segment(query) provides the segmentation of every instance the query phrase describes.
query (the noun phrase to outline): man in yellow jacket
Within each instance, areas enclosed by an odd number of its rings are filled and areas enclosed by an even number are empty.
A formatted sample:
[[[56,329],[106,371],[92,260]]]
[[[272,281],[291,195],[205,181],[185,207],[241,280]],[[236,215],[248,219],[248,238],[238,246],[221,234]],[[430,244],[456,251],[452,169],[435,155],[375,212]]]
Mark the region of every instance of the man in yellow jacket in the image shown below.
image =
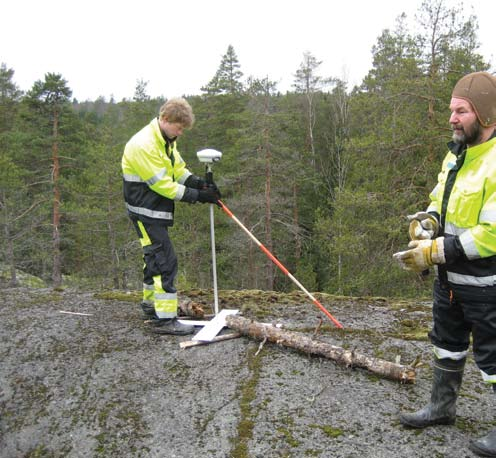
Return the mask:
[[[168,233],[168,227],[172,226],[174,217],[174,202],[179,201],[190,203],[216,203],[220,198],[220,192],[214,183],[207,184],[205,180],[192,174],[187,168],[176,146],[176,141],[186,129],[192,128],[194,117],[191,107],[185,99],[180,98],[167,101],[160,109],[159,116],[134,135],[126,144],[122,160],[124,196],[128,213],[136,229],[143,248],[144,259],[143,280],[143,301],[141,305],[145,316],[151,319],[153,331],[160,334],[184,335],[193,333],[194,327],[181,324],[177,320],[178,300],[174,282],[177,272],[177,258]]]
[[[400,421],[406,426],[418,428],[441,424],[451,424],[455,422],[456,405],[471,335],[473,340],[474,358],[484,380],[496,391],[496,129],[496,77],[486,72],[475,72],[460,78],[453,91],[450,106],[451,114],[450,121],[453,131],[453,141],[448,145],[450,150],[444,160],[437,184],[430,196],[431,202],[426,212],[420,212],[410,216],[410,239],[409,250],[393,255],[405,269],[420,272],[434,265],[436,272],[433,299],[433,327],[429,335],[434,348],[433,383],[430,403],[418,412],[401,414]],[[487,435],[470,443],[469,448],[478,455],[496,457],[496,429]]]

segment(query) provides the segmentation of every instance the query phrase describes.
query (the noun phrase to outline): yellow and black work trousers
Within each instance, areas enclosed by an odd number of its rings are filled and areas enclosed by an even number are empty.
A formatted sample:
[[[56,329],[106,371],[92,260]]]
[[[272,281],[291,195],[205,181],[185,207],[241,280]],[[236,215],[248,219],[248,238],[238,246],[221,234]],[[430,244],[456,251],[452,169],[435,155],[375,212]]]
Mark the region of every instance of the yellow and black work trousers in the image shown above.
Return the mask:
[[[434,353],[438,359],[448,358],[454,360],[460,360],[465,358],[468,352],[471,335],[474,359],[481,372],[483,380],[496,386],[496,287],[479,287],[449,284],[445,285],[436,279],[434,284],[433,303],[433,327],[429,334],[431,342],[434,346]]]
[[[133,220],[134,225],[138,233],[143,250],[144,267],[143,268],[143,303],[150,305],[154,305],[156,315],[159,319],[176,317],[178,308],[177,291],[174,286],[174,282],[177,274],[178,267],[177,258],[171,241],[169,237],[167,226],[155,224],[144,223],[141,221]]]

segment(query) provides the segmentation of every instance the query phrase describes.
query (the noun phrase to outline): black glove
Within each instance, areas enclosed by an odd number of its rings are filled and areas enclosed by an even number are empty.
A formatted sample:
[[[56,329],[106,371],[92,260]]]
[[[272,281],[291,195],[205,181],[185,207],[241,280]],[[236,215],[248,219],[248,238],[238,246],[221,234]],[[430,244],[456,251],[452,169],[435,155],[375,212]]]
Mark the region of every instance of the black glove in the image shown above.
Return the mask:
[[[199,190],[198,201],[202,203],[212,203],[217,205],[219,206],[221,205],[217,202],[220,198],[220,193],[211,186],[210,186],[205,189],[201,189]]]
[[[214,191],[218,195],[218,199],[222,198],[221,197],[221,194],[219,189],[215,183],[214,182],[206,184],[206,189],[210,189]]]
[[[207,186],[207,182],[203,179],[195,175],[190,175],[183,184],[187,187],[188,187],[196,189],[203,189]]]

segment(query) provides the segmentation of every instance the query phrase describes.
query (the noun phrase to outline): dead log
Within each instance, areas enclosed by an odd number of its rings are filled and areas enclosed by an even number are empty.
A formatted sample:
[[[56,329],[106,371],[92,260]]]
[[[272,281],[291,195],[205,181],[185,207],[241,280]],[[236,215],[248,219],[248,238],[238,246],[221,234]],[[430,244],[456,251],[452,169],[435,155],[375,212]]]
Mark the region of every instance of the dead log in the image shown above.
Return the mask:
[[[196,302],[188,298],[179,300],[179,309],[183,315],[188,316],[194,318],[204,318],[205,314],[202,304]]]
[[[394,363],[371,357],[333,345],[315,340],[303,333],[283,330],[270,326],[265,326],[260,323],[235,315],[231,315],[226,317],[227,326],[243,334],[259,340],[264,340],[281,345],[296,349],[308,354],[317,355],[334,360],[339,364],[348,367],[356,367],[365,369],[379,376],[404,383],[415,383],[415,368]]]

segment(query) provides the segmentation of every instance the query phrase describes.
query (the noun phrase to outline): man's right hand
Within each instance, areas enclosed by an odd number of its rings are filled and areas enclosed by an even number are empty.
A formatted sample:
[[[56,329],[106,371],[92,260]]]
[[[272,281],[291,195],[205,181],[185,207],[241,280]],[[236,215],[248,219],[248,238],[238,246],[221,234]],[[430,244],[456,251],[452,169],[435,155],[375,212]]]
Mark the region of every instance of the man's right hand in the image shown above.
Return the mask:
[[[444,237],[439,237],[433,240],[414,240],[410,242],[408,246],[409,250],[400,252],[393,254],[393,258],[397,260],[403,269],[418,272],[423,272],[431,266],[435,264],[444,264],[446,261],[444,250]]]
[[[199,190],[198,201],[202,203],[211,203],[220,206],[218,202],[220,198],[220,193],[217,188],[217,187],[208,186],[207,188]]]

